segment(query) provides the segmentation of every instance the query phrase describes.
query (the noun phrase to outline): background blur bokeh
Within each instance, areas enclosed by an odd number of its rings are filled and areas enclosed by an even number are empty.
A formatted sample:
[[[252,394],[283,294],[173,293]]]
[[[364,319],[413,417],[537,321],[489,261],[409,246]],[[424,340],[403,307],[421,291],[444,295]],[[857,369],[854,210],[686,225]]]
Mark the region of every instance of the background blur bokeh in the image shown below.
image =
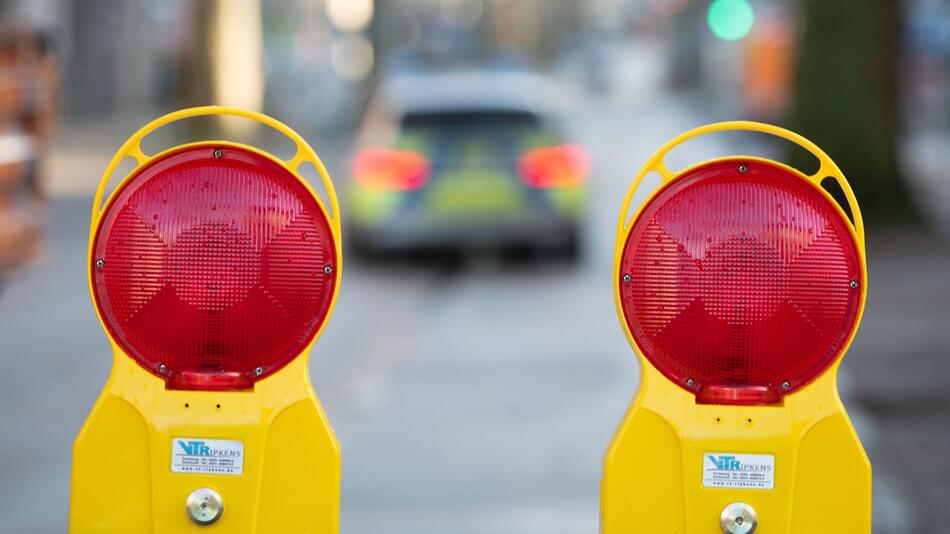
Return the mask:
[[[87,293],[86,261],[90,199],[111,156],[123,140],[151,118],[184,106],[211,103],[243,106],[273,115],[303,134],[326,162],[342,194],[352,190],[351,160],[367,140],[400,122],[377,109],[385,86],[409,77],[427,88],[429,76],[463,68],[480,73],[483,84],[446,90],[489,94],[495,76],[514,71],[538,74],[557,91],[556,136],[590,158],[584,201],[576,206],[578,257],[572,262],[542,254],[512,257],[484,246],[465,246],[446,258],[347,263],[337,312],[314,350],[310,373],[344,449],[342,521],[344,533],[596,533],[601,457],[637,386],[637,364],[617,322],[610,288],[615,222],[624,191],[639,167],[666,139],[705,122],[742,118],[770,121],[795,129],[823,147],[851,179],[868,221],[869,297],[865,318],[839,377],[842,395],[874,465],[875,533],[950,532],[950,200],[950,5],[941,0],[128,0],[1,0],[0,13],[0,406],[0,510],[5,532],[53,533],[66,531],[71,444],[109,373],[111,355]],[[787,146],[755,135],[721,135],[690,142],[670,155],[677,168],[717,155],[767,155],[806,168],[810,162]],[[149,152],[208,135],[252,141],[281,154],[282,140],[241,123],[197,121],[146,140]],[[492,159],[478,155],[489,145],[467,140],[468,170]],[[344,233],[355,223],[343,194]],[[526,100],[545,105],[556,97],[529,92]]]

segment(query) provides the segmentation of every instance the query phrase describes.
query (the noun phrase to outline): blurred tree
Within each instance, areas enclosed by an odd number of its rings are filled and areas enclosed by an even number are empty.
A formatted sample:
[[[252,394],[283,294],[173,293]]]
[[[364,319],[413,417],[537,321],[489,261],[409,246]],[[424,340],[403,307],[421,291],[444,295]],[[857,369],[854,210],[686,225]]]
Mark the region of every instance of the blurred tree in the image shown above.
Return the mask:
[[[193,42],[199,44],[193,51],[189,80],[191,85],[186,88],[186,98],[195,103],[210,103],[240,107],[253,110],[261,110],[264,86],[263,61],[263,33],[261,17],[261,0],[200,0],[192,4],[195,22]]]
[[[189,105],[206,105],[210,104],[232,106],[257,111],[262,109],[264,86],[262,9],[261,0],[192,0],[191,4],[193,25],[192,34],[183,45],[186,49],[182,56],[184,61],[183,88],[184,101]],[[219,125],[227,133],[249,133],[255,126],[247,121],[222,119]]]
[[[789,126],[811,139],[825,150],[842,169],[856,191],[862,210],[872,220],[896,216],[908,217],[914,213],[898,164],[898,63],[901,2],[893,0],[801,0],[804,26]],[[801,168],[809,167],[799,152],[789,153],[789,159]]]
[[[206,105],[213,102],[213,58],[212,49],[208,42],[208,37],[214,22],[216,3],[207,1],[191,1],[188,6],[191,15],[187,19],[191,22],[190,31],[179,45],[182,72],[181,77],[182,83],[180,88],[182,100],[185,105],[192,106]]]

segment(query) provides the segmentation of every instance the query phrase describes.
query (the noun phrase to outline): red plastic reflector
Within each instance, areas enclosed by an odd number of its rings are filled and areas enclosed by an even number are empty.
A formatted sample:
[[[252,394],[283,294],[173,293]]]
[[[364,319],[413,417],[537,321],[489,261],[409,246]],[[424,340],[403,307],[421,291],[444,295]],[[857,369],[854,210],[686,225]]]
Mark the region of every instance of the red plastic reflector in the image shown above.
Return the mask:
[[[133,175],[112,197],[101,219],[93,248],[93,287],[96,304],[114,341],[143,367],[167,379],[171,389],[243,390],[288,364],[308,346],[327,315],[332,298],[337,257],[329,221],[312,193],[287,169],[264,156],[239,148],[200,146],[178,150],[154,160]]]
[[[861,302],[861,262],[847,220],[817,188],[780,166],[757,162],[746,163],[733,160],[702,165],[668,184],[649,201],[635,221],[624,248],[619,281],[624,315],[630,331],[644,356],[669,379],[697,394],[698,402],[721,404],[772,404],[816,378],[837,359],[856,329]]]
[[[426,157],[419,153],[408,151],[391,150],[379,148],[365,148],[358,152],[353,160],[353,171],[355,180],[362,186],[369,189],[387,191],[409,191],[417,189],[425,185],[428,181],[431,172],[430,165]]]
[[[524,183],[530,187],[537,188],[570,187],[583,183],[590,171],[590,161],[585,151],[576,145],[560,145],[562,146],[536,148],[525,152],[520,158],[517,165],[519,175]]]

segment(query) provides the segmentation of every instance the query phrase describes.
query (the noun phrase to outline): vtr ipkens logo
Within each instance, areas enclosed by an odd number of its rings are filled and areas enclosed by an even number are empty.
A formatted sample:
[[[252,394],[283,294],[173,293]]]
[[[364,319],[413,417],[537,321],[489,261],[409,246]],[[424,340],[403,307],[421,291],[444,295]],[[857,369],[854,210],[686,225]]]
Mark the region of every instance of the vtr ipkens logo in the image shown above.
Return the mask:
[[[195,456],[211,456],[211,450],[209,446],[205,445],[205,441],[188,441],[178,440],[178,444],[186,455]]]
[[[743,464],[733,456],[720,456],[708,455],[707,457],[717,470],[725,470],[740,471]]]
[[[243,447],[239,445],[234,447],[235,442],[212,440],[211,442],[202,440],[189,440],[179,439],[175,441],[185,456],[212,457],[237,457],[241,456]]]
[[[773,467],[770,463],[762,462],[743,462],[737,456],[731,455],[717,455],[709,454],[705,456],[713,469],[721,471],[760,472],[771,472]]]

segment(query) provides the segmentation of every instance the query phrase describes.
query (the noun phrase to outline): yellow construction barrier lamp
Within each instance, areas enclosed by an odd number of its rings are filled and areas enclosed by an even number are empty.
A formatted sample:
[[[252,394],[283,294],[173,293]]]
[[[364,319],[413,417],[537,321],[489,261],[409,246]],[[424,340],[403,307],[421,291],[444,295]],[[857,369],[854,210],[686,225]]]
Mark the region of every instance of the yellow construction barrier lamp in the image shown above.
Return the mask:
[[[614,295],[621,324],[640,361],[641,386],[605,457],[601,517],[603,534],[657,533],[682,534],[868,534],[871,530],[871,466],[841,402],[836,385],[837,368],[857,329],[867,295],[863,223],[854,195],[839,168],[815,144],[788,130],[753,122],[728,122],[697,128],[670,141],[650,158],[629,188],[621,210],[614,259]],[[783,138],[811,152],[821,164],[812,176],[780,163],[756,157],[726,157],[703,162],[681,171],[670,171],[664,160],[669,150],[697,136],[733,130],[754,131]],[[632,216],[628,214],[636,191],[649,173],[657,173],[662,181]],[[838,182],[846,197],[850,216],[821,185],[826,178]]]
[[[69,528],[72,533],[334,533],[339,529],[340,448],[309,382],[308,353],[334,308],[341,272],[339,209],[334,189],[325,167],[309,145],[286,125],[261,114],[231,108],[199,107],[168,114],[145,126],[124,143],[109,165],[93,203],[89,249],[89,281],[95,308],[115,352],[110,378],[74,444]],[[256,121],[288,137],[296,146],[296,154],[287,161],[253,147],[227,141],[204,141],[177,146],[152,156],[142,151],[141,139],[159,128],[179,120],[208,115],[226,115]],[[304,164],[314,164],[329,196],[329,212],[297,170]],[[121,160],[130,157],[137,164],[102,204],[108,180]]]

